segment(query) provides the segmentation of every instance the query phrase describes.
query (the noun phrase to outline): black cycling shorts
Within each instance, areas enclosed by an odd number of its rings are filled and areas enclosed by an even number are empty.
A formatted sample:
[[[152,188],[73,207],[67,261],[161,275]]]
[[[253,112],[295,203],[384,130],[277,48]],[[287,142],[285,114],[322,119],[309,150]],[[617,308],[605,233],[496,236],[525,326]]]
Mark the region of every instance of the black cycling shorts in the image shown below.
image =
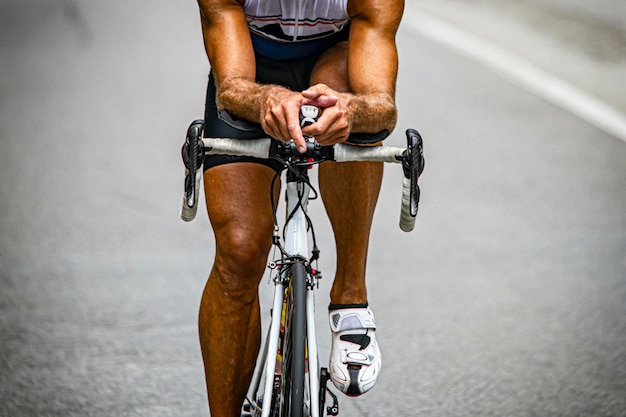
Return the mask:
[[[275,84],[287,87],[293,91],[305,91],[310,85],[310,78],[316,62],[325,51],[332,46],[348,39],[349,27],[332,36],[333,42],[325,44],[326,49],[320,50],[307,56],[294,59],[286,59],[280,60],[270,59],[257,53],[255,56],[256,60],[256,81],[262,84]],[[236,119],[226,111],[217,109],[216,102],[216,87],[212,72],[209,77],[206,99],[204,137],[217,137],[247,139],[255,139],[268,137],[259,124],[250,122],[240,119]],[[261,159],[250,157],[229,156],[221,155],[211,155],[204,158],[204,170],[222,164],[236,162],[254,162],[263,164],[279,172],[284,168],[280,163],[271,159]]]
[[[311,54],[291,59],[284,59],[284,54],[279,50],[283,44],[274,44],[274,50],[265,50],[274,54],[273,59],[255,52],[257,81],[262,84],[274,84],[281,85],[295,91],[303,91],[310,87],[310,79],[314,66],[322,54],[331,47],[341,42],[348,40],[349,32],[349,24],[342,31],[328,37],[321,42],[311,41],[306,50]],[[206,97],[204,137],[216,137],[246,139],[254,139],[268,137],[259,124],[235,118],[226,111],[217,109],[216,102],[216,88],[213,74],[210,74]],[[219,155],[205,156],[204,165],[204,170],[222,164],[234,162],[255,162],[268,166],[279,173],[284,167],[276,160],[246,157]],[[391,132],[384,130],[373,134],[361,133],[351,133],[347,142],[358,144],[375,144],[386,138]],[[287,43],[290,54],[294,52],[293,45]],[[281,56],[280,60],[275,58]]]

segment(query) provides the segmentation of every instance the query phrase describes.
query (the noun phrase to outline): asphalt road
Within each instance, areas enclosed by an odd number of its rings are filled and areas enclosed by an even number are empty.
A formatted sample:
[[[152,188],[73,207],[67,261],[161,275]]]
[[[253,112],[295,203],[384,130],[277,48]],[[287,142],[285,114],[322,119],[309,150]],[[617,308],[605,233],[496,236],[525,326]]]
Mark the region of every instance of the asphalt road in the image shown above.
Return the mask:
[[[208,414],[196,328],[197,306],[215,249],[205,215],[188,225],[178,219],[183,179],[179,151],[188,122],[201,115],[207,70],[194,2],[111,2],[6,0],[0,1],[0,416],[66,417],[75,416],[203,416]],[[399,130],[389,143],[401,145],[403,128],[418,127],[426,140],[427,168],[421,180],[423,196],[416,231],[406,235],[398,229],[400,172],[388,168],[375,220],[368,274],[371,304],[376,312],[384,361],[383,375],[373,392],[356,400],[340,397],[341,416],[626,416],[626,143],[507,81],[482,66],[439,45],[406,23],[400,33]],[[414,1],[407,5],[410,13],[428,13],[505,47],[619,108],[623,108],[624,26],[623,2],[606,0],[591,8],[580,2],[521,0],[516,8],[499,7],[510,3],[481,0],[473,10],[462,2]],[[312,204],[326,279],[318,297],[323,360],[329,347],[324,312],[333,269],[333,240],[321,206]],[[574,15],[590,33],[611,33],[608,52],[600,57],[588,51],[596,49],[567,38]],[[534,15],[556,24],[535,25]],[[260,289],[265,300],[271,288],[264,283]],[[570,62],[579,62],[580,73],[571,70]],[[548,7],[561,13],[543,13]]]

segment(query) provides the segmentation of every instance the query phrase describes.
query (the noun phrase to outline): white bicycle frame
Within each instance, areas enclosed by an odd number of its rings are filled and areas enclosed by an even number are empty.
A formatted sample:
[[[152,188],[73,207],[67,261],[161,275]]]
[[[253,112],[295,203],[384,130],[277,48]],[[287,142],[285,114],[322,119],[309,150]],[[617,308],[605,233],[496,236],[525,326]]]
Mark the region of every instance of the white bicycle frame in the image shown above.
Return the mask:
[[[287,199],[286,203],[287,213],[295,212],[285,226],[284,237],[284,250],[291,256],[299,256],[307,259],[310,253],[307,228],[306,211],[308,206],[309,188],[306,184],[299,182],[288,182],[286,191]],[[284,287],[282,280],[276,280],[275,285],[272,314],[268,335],[263,350],[261,363],[265,362],[265,368],[257,366],[250,392],[255,393],[258,389],[263,372],[265,371],[264,399],[270,399],[272,395],[283,305]],[[307,289],[306,311],[307,331],[307,345],[309,368],[307,376],[309,384],[309,404],[311,417],[320,417],[318,395],[320,386],[319,375],[319,368],[315,321],[315,303],[314,290],[310,285]],[[271,410],[270,406],[263,406],[261,417],[269,417]]]

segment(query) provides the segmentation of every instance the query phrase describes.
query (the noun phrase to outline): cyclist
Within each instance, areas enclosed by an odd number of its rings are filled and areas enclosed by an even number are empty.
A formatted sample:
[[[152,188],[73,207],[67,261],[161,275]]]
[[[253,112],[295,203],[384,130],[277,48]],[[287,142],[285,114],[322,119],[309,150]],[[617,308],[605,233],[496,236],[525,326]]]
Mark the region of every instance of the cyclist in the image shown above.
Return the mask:
[[[198,0],[205,46],[211,68],[207,93],[205,120],[205,137],[260,138],[268,134],[281,141],[293,140],[299,149],[305,149],[304,134],[314,136],[322,146],[349,141],[351,132],[366,132],[371,143],[380,142],[394,127],[396,122],[395,87],[397,72],[396,32],[403,13],[403,0]],[[250,381],[261,339],[258,287],[272,242],[273,216],[268,192],[273,176],[283,168],[274,161],[242,157],[210,156],[204,160],[204,179],[207,208],[216,241],[215,260],[201,300],[199,316],[199,330],[211,415],[215,417],[238,417]],[[337,268],[331,291],[330,320],[332,343],[329,372],[336,386],[346,394],[354,396],[364,393],[374,385],[380,369],[381,357],[375,337],[375,321],[367,302],[365,272],[370,228],[382,178],[382,163],[327,163],[319,167],[319,187],[335,236],[337,252]],[[322,107],[322,115],[316,123],[301,129],[299,123],[299,109],[304,103]],[[271,198],[278,199],[277,185]]]

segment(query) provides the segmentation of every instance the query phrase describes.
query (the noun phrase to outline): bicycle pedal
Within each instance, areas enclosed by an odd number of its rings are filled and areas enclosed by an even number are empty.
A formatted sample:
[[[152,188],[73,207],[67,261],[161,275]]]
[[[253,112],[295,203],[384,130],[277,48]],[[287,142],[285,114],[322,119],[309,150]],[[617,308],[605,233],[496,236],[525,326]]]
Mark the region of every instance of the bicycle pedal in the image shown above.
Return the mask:
[[[326,416],[337,416],[339,412],[338,399],[336,395],[327,387],[327,383],[330,378],[327,368],[322,367],[320,371],[320,410],[324,410],[326,394],[330,395],[332,399],[332,405],[326,407]]]
[[[330,391],[331,390],[327,388],[327,393],[331,396],[333,400],[333,404],[331,406],[327,406],[326,409],[327,416],[337,416],[339,413],[338,401],[337,396]]]

